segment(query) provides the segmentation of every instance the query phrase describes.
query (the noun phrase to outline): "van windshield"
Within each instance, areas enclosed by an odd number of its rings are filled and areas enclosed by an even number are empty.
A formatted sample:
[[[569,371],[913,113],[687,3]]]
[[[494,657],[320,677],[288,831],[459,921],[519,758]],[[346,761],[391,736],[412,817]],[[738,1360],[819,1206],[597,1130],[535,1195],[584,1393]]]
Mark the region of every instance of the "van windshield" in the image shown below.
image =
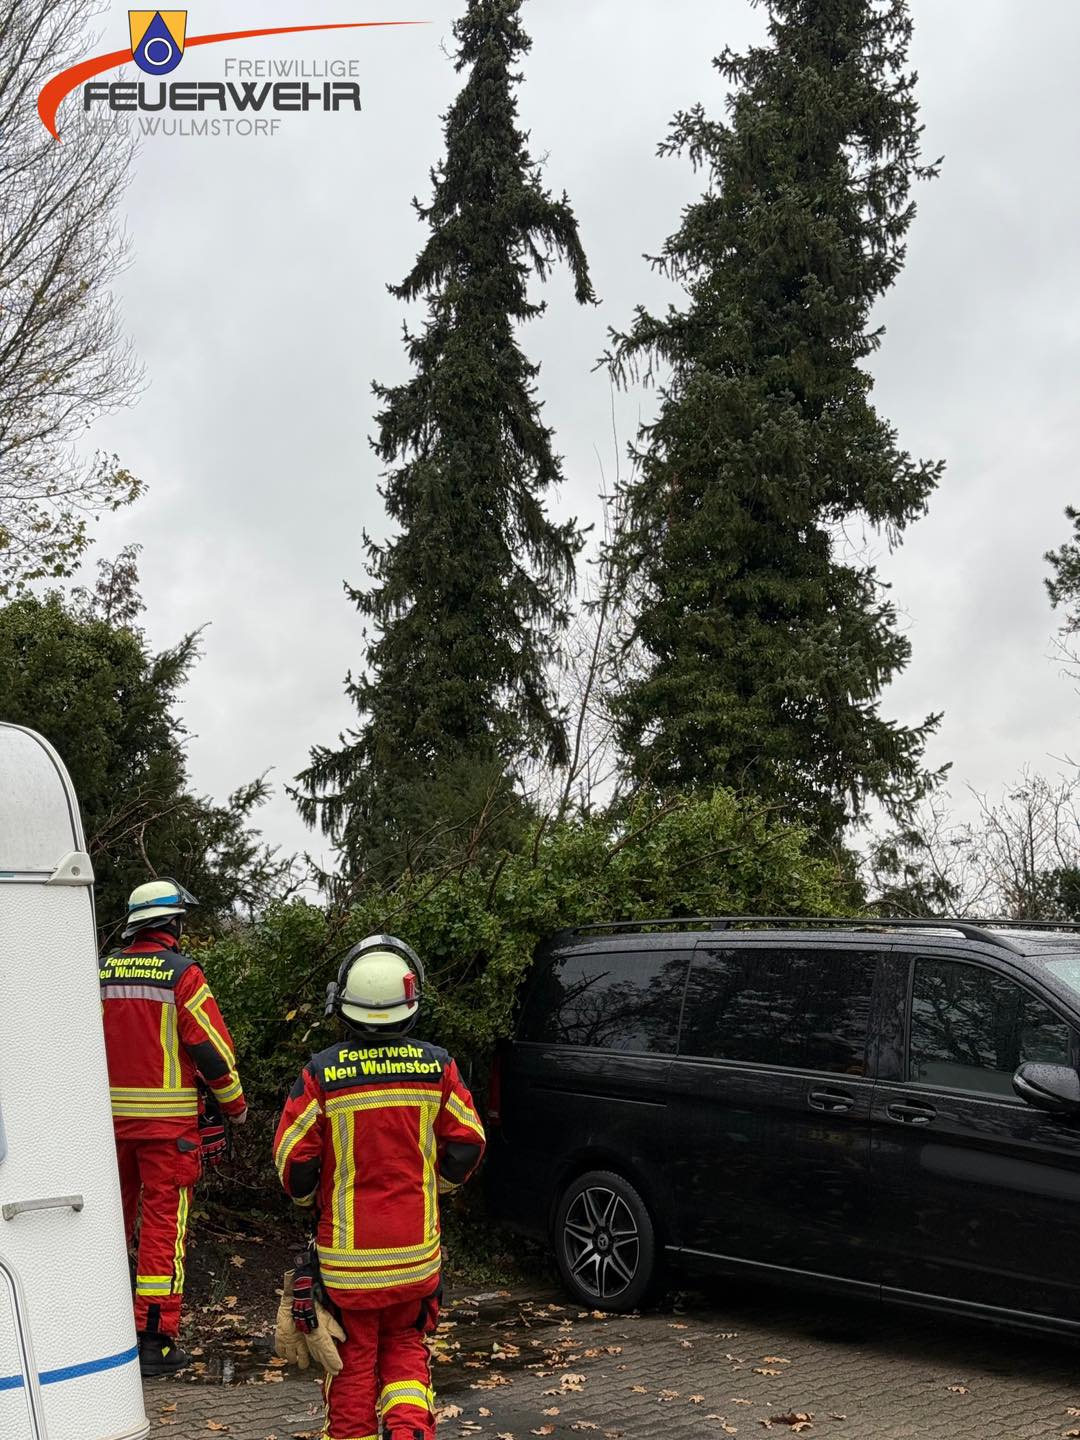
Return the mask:
[[[1080,996],[1080,952],[1078,954],[1049,959],[1044,962],[1048,970],[1057,978]]]

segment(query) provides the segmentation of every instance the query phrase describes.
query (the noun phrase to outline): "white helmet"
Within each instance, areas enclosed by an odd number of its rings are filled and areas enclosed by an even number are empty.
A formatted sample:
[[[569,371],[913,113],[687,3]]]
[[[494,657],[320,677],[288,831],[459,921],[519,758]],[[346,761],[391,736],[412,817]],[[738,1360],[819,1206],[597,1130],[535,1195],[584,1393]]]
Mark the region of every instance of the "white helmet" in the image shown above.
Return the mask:
[[[425,976],[422,963],[410,946],[393,935],[377,934],[368,937],[348,952],[339,969],[337,982],[328,988],[327,1014],[337,1013],[353,1026],[363,1030],[408,1032],[418,1016]]]
[[[139,886],[130,893],[127,910],[127,923],[123,933],[125,938],[161,919],[186,916],[187,908],[198,903],[193,895],[174,880],[166,878],[149,882]]]

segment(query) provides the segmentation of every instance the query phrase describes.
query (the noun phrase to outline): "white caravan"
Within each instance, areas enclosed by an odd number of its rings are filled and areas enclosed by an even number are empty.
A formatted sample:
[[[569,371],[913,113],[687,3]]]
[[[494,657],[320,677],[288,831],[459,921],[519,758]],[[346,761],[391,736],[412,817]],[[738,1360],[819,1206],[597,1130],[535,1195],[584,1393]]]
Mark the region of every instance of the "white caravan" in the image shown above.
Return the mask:
[[[100,1004],[91,869],[71,780],[53,748],[32,731],[0,723],[0,1440],[142,1440],[149,1432],[142,1395],[112,1126]]]

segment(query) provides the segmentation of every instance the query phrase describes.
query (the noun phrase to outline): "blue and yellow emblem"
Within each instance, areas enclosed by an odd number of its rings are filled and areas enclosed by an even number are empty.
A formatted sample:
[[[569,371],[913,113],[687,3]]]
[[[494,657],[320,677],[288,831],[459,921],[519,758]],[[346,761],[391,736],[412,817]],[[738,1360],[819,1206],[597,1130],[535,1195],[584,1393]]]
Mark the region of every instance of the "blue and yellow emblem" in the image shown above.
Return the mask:
[[[179,65],[184,53],[187,12],[174,10],[150,10],[146,11],[128,11],[133,60],[145,73],[159,76],[169,73]]]

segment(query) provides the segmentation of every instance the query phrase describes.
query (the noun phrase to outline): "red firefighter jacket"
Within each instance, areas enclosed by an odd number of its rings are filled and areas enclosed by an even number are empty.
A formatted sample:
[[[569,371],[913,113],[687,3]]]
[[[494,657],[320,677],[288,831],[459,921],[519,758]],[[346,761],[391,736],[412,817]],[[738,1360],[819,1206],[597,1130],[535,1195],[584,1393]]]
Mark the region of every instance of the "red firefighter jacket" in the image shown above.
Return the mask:
[[[317,1245],[323,1279],[340,1303],[357,1308],[382,1306],[432,1293],[441,1267],[439,1197],[465,1181],[479,1163],[485,1144],[484,1132],[469,1092],[448,1052],[426,1042],[405,1039],[375,1044],[353,1036],[313,1057],[294,1085],[279,1122],[274,1145],[275,1160],[284,1188],[299,1203],[318,1207]]]
[[[233,1041],[199,965],[180,953],[176,939],[167,932],[149,930],[122,951],[104,956],[99,969],[114,1126],[120,1138],[167,1138],[195,1130],[199,1111],[197,1080],[205,1082],[227,1115],[240,1114],[246,1107],[236,1065]]]

